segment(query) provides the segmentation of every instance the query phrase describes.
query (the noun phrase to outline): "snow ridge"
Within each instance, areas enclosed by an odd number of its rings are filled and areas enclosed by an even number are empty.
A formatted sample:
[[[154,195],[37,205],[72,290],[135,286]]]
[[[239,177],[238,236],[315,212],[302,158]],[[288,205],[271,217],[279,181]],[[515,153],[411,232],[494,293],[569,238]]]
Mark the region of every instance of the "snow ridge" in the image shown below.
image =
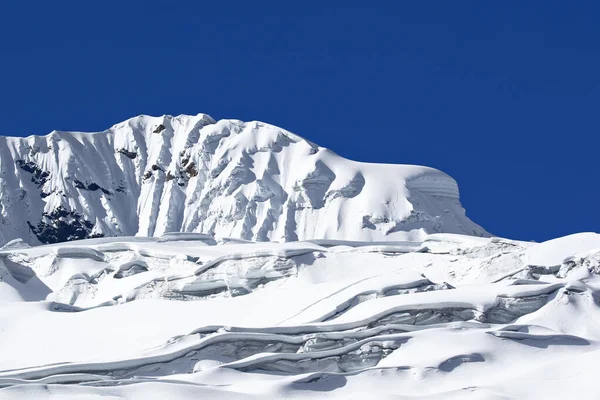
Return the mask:
[[[230,237],[256,241],[288,241],[314,239],[366,240],[421,240],[429,233],[443,232],[487,236],[485,230],[467,218],[459,200],[458,186],[451,177],[435,169],[419,166],[370,164],[351,161],[285,130],[262,122],[244,122],[236,120],[215,120],[206,114],[158,117],[139,116],[120,123],[103,132],[91,133],[55,131],[48,135],[23,138],[0,137],[0,216],[0,245],[19,237],[31,244],[48,243],[103,236],[159,236],[169,232],[195,232],[217,237]]]

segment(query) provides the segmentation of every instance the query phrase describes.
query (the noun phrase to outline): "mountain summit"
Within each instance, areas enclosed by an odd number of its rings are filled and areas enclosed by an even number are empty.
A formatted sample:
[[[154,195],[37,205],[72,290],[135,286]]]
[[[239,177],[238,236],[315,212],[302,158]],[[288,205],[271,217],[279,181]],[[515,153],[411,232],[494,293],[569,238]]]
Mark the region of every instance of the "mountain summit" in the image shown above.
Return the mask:
[[[20,237],[31,244],[48,243],[102,236],[159,236],[169,232],[198,232],[221,237],[231,237],[259,241],[286,241],[316,239],[373,240],[422,240],[426,234],[440,232],[487,236],[486,231],[466,217],[459,200],[458,186],[452,178],[441,171],[421,166],[362,163],[347,160],[328,150],[276,126],[254,121],[224,120],[216,121],[206,114],[158,117],[138,116],[117,124],[102,132],[91,133],[55,131],[46,136],[0,137],[0,215],[0,244]]]

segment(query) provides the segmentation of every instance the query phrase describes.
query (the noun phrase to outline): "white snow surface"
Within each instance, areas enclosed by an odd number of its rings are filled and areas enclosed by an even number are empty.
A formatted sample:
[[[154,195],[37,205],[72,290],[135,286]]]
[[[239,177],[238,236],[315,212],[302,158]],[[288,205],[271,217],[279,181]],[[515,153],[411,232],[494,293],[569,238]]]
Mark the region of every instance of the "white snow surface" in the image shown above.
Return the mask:
[[[351,161],[285,130],[262,122],[244,122],[236,120],[215,120],[206,114],[154,117],[142,115],[120,123],[103,132],[91,133],[55,131],[46,136],[0,137],[0,245],[19,238],[32,245],[101,236],[159,236],[172,232],[195,233],[257,241],[290,241],[314,239],[330,239],[368,241],[423,240],[427,234],[439,232],[489,237],[485,230],[467,218],[460,203],[457,184],[451,177],[435,169],[420,166],[372,164]]]
[[[441,233],[424,236],[418,240],[374,242],[327,240],[256,242],[198,234],[171,234],[160,237],[99,238],[27,248],[17,241],[0,250],[0,399],[273,399],[278,398],[389,399],[600,399],[600,386],[595,381],[597,359],[600,355],[600,234],[584,233],[538,243]]]
[[[260,122],[217,121],[201,113],[195,116],[135,117],[98,133],[60,132],[24,138],[0,137],[0,399],[9,399],[305,399],[600,399],[600,386],[594,383],[600,350],[600,234],[582,233],[537,244],[494,237],[466,217],[455,180],[440,171],[422,166],[370,164],[351,161],[283,129]]]

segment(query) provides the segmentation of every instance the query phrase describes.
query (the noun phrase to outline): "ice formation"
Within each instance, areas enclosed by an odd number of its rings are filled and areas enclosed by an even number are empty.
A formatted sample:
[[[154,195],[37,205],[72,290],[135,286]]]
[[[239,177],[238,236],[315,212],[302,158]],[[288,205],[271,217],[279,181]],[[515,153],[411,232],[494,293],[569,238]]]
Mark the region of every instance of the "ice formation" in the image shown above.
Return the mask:
[[[382,243],[323,240],[277,243],[257,243],[189,234],[172,234],[157,238],[128,237],[91,239],[37,247],[10,247],[0,251],[0,398],[128,399],[257,398],[359,398],[472,399],[573,398],[593,399],[600,396],[600,389],[594,383],[595,366],[600,349],[600,308],[598,301],[600,262],[600,234],[579,234],[539,244],[501,239],[445,234],[428,235],[423,241]]]
[[[216,121],[205,115],[170,117],[136,117],[97,134],[54,132],[47,137],[0,138],[0,243],[0,399],[272,399],[276,398],[385,399],[600,399],[600,387],[594,383],[600,349],[600,234],[582,233],[537,244],[493,237],[465,216],[454,180],[438,170],[414,166],[365,164],[347,160],[284,130],[260,122]]]
[[[372,164],[351,161],[285,130],[265,123],[230,120],[216,121],[204,113],[194,116],[135,117],[99,133],[61,132],[55,131],[48,135],[23,138],[0,137],[0,217],[0,245],[19,237],[31,244],[64,242],[69,240],[108,236],[158,236],[172,232],[195,232],[220,237],[230,237],[256,241],[289,241],[309,239],[379,240],[420,240],[428,233],[443,232],[485,236],[485,231],[466,217],[460,202],[457,184],[451,177],[435,169],[417,166]]]

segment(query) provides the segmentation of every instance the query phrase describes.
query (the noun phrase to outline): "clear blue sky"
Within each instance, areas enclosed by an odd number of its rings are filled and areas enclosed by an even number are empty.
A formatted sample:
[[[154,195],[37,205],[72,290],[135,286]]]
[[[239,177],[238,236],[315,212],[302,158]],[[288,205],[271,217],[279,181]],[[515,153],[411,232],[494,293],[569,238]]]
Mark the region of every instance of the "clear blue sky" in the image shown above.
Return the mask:
[[[52,130],[102,130],[119,121],[140,114],[156,115],[205,112],[216,118],[260,120],[280,125],[344,156],[361,161],[421,164],[439,168],[457,179],[468,215],[494,234],[525,240],[543,240],[577,231],[600,231],[600,4],[596,1],[386,1],[304,1],[185,1],[101,1],[14,2],[3,4],[0,28],[0,135],[46,134]]]

